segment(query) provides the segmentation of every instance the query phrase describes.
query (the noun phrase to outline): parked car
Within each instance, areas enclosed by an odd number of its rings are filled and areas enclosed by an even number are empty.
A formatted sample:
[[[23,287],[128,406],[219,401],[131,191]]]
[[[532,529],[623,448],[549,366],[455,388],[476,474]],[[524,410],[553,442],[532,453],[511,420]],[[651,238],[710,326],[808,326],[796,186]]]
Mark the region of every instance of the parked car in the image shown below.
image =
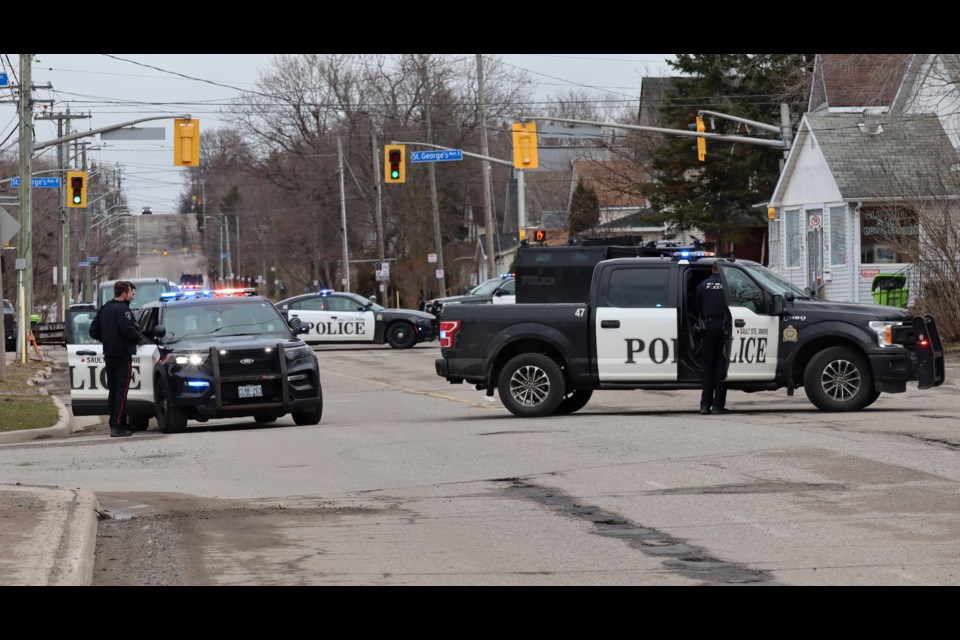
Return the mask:
[[[392,348],[403,349],[413,347],[416,343],[437,340],[438,334],[437,319],[431,314],[416,310],[404,309],[388,309],[371,300],[350,292],[335,292],[328,289],[319,292],[303,294],[278,302],[277,309],[291,322],[296,316],[309,329],[301,338],[310,344],[337,343],[360,343],[389,344]]]
[[[5,351],[14,351],[16,348],[16,313],[13,304],[7,299],[3,299],[4,323]]]
[[[513,274],[506,274],[496,278],[489,279],[478,285],[463,295],[437,298],[425,301],[421,305],[421,310],[434,315],[439,318],[444,305],[456,303],[481,304],[494,303],[492,304],[515,303],[516,299],[516,280]]]

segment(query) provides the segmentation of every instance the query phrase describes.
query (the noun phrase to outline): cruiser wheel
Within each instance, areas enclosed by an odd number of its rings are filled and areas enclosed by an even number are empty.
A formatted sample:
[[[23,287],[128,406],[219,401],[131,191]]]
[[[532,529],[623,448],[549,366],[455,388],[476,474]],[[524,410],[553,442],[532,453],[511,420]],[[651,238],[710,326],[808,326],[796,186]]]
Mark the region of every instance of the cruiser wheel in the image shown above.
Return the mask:
[[[177,408],[172,405],[172,397],[169,390],[168,384],[162,376],[156,380],[154,391],[156,416],[158,427],[161,433],[167,434],[174,433],[181,433],[185,431],[187,420],[186,416],[183,411]]]
[[[808,363],[804,373],[804,390],[810,401],[821,410],[836,412],[853,411],[861,409],[875,400],[873,386],[872,374],[864,357],[856,351],[848,347],[837,346],[828,348],[814,355]]]
[[[529,353],[515,356],[501,370],[498,380],[498,392],[504,406],[512,413],[520,417],[539,417],[548,415],[556,411],[565,395],[565,382],[559,366],[554,360],[544,355],[535,353]]]
[[[387,341],[392,348],[397,349],[406,349],[414,346],[416,339],[416,331],[413,326],[406,322],[396,322],[387,329]]]

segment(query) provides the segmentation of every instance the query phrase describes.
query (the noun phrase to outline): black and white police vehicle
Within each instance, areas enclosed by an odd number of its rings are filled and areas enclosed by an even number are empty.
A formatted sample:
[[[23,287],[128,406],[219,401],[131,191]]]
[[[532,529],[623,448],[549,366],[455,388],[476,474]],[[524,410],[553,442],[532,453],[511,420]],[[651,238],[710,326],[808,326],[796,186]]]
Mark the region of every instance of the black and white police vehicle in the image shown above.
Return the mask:
[[[155,417],[161,433],[184,432],[188,419],[203,422],[219,418],[253,417],[257,423],[269,423],[289,413],[297,425],[315,425],[321,421],[323,401],[318,362],[313,352],[299,336],[300,321],[287,322],[268,299],[254,295],[254,289],[167,293],[162,299],[143,304],[137,316],[138,327],[144,337],[133,360],[127,403],[128,421],[132,429],[146,429],[150,417]],[[73,415],[107,415],[107,387],[102,345],[89,336],[89,325],[96,312],[92,310],[68,311],[66,330]]]
[[[407,349],[419,343],[438,340],[438,319],[433,315],[422,311],[405,309],[388,309],[371,300],[350,292],[339,292],[325,289],[318,292],[299,295],[277,303],[276,307],[289,321],[298,318],[306,327],[303,339],[310,344],[343,343],[362,343],[387,344],[396,349]]]

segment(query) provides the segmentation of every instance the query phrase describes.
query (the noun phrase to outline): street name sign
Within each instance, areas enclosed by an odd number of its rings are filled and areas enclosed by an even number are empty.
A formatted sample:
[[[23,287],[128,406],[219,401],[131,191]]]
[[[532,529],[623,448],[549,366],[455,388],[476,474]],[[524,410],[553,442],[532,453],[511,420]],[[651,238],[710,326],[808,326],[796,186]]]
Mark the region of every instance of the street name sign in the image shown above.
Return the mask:
[[[455,150],[429,151],[419,151],[411,152],[410,157],[412,163],[419,163],[445,161],[459,161],[463,159],[462,150],[457,149]]]
[[[38,178],[32,178],[32,188],[59,188],[61,185],[61,179],[58,177],[48,177]],[[20,184],[20,177],[13,177],[11,180],[11,188],[19,188]]]

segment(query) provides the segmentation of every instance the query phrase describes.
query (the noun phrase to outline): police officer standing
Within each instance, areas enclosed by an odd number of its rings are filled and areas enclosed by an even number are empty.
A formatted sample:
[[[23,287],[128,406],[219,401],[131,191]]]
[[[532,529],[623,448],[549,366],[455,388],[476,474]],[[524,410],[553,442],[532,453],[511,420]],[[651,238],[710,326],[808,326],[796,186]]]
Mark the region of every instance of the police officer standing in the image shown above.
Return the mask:
[[[136,287],[130,282],[121,280],[114,284],[115,297],[104,305],[91,325],[90,336],[103,342],[103,352],[105,361],[108,390],[109,424],[111,437],[124,437],[133,435],[127,426],[127,417],[125,411],[125,403],[131,374],[132,358],[140,341],[140,334],[129,305],[135,295]]]
[[[713,263],[711,276],[699,284],[697,291],[697,297],[703,335],[702,349],[704,369],[703,385],[700,406],[700,414],[706,415],[712,413],[724,414],[730,412],[725,408],[726,392],[725,380],[728,366],[725,350],[726,337],[724,327],[726,308],[723,285],[719,276],[718,262]]]

